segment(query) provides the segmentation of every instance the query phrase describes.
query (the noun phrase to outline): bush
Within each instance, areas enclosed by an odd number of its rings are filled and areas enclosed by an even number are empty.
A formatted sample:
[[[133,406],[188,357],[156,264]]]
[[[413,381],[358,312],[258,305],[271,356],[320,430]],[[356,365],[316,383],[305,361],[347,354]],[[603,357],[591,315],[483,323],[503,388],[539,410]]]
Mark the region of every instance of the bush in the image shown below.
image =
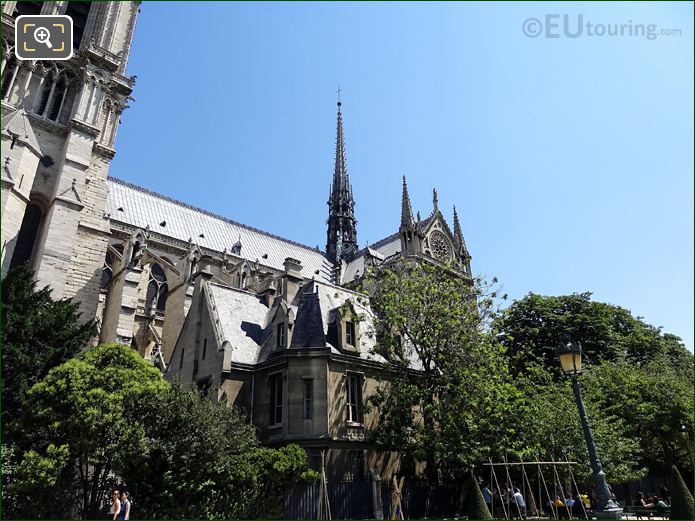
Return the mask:
[[[469,519],[480,519],[484,520],[493,519],[486,504],[481,490],[478,484],[472,469],[469,471],[469,488],[466,500],[466,506],[465,510]]]
[[[671,474],[671,492],[672,496],[671,515],[671,520],[692,520],[694,516],[694,510],[693,497],[675,465],[672,465]]]

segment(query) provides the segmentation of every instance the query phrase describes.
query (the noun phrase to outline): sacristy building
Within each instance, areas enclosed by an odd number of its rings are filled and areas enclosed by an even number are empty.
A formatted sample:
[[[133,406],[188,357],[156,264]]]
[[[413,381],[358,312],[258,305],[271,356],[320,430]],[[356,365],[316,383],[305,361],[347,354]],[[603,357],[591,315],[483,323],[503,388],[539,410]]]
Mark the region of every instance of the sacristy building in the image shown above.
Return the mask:
[[[353,193],[347,170],[341,106],[338,102],[335,162],[328,202],[326,249],[321,251],[183,203],[108,175],[121,115],[130,100],[136,77],[126,75],[126,66],[141,2],[9,2],[2,3],[2,273],[27,262],[33,269],[40,286],[49,285],[55,298],[68,297],[79,303],[83,318],[97,319],[100,342],[118,341],[131,346],[173,378],[200,388],[212,398],[245,408],[265,444],[277,445],[295,442],[306,448],[313,466],[318,466],[321,451],[327,451],[327,472],[342,479],[360,479],[372,469],[387,478],[399,467],[395,454],[373,452],[365,438],[376,417],[363,414],[363,401],[376,389],[383,359],[373,352],[377,335],[367,297],[353,290],[368,269],[406,259],[450,265],[462,277],[470,277],[470,259],[455,209],[452,228],[445,220],[434,192],[432,212],[425,219],[413,214],[404,178],[400,214],[394,208],[394,233],[368,247],[359,248]],[[64,62],[21,62],[13,55],[15,18],[21,14],[70,14],[74,23],[74,57]]]

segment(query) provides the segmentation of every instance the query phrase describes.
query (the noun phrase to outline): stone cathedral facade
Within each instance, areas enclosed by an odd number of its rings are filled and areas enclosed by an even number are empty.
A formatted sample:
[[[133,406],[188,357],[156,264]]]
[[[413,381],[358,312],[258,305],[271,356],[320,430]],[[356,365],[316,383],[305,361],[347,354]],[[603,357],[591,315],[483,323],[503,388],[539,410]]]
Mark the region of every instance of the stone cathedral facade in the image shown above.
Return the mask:
[[[116,133],[136,80],[125,71],[141,2],[4,2],[2,9],[2,273],[25,262],[33,268],[40,286],[49,285],[55,297],[70,297],[79,303],[83,318],[97,319],[100,342],[118,341],[129,345],[162,369],[167,377],[198,387],[210,397],[243,407],[257,427],[265,444],[299,443],[307,449],[312,465],[318,465],[321,451],[327,451],[327,471],[333,476],[361,479],[372,469],[387,478],[399,467],[395,455],[374,453],[365,439],[376,418],[362,413],[363,400],[374,391],[383,359],[372,352],[377,338],[367,296],[352,291],[370,266],[386,265],[404,259],[445,265],[462,277],[470,277],[470,258],[455,208],[451,228],[439,208],[435,190],[432,212],[424,219],[413,213],[404,177],[400,214],[394,209],[395,233],[367,247],[359,248],[353,191],[348,174],[341,106],[338,102],[335,162],[328,202],[327,242],[324,252],[254,228],[109,176]],[[73,17],[75,54],[68,62],[19,62],[13,54],[14,20],[19,14],[68,14]]]

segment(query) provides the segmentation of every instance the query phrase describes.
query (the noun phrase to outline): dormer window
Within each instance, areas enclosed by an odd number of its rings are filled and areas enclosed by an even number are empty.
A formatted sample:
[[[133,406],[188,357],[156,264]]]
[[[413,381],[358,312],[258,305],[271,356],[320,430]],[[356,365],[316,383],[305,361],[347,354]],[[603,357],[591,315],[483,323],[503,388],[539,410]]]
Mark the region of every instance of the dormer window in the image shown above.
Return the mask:
[[[280,323],[278,324],[277,325],[277,332],[276,339],[277,341],[276,346],[279,348],[283,348],[287,345],[286,344],[285,323]]]
[[[355,347],[356,345],[356,337],[355,326],[354,322],[350,321],[345,321],[345,330],[346,344]]]

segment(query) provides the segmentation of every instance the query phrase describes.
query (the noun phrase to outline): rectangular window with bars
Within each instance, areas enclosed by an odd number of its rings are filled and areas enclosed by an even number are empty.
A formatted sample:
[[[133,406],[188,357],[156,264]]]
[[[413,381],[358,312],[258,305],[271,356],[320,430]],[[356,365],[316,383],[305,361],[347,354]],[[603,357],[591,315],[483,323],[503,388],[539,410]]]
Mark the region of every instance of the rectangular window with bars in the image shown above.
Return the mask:
[[[357,374],[348,374],[347,379],[347,398],[348,418],[348,422],[355,423],[362,423],[361,413],[362,415],[362,376]]]
[[[282,424],[283,418],[283,375],[281,374],[270,375],[270,409],[269,426],[278,425]]]

